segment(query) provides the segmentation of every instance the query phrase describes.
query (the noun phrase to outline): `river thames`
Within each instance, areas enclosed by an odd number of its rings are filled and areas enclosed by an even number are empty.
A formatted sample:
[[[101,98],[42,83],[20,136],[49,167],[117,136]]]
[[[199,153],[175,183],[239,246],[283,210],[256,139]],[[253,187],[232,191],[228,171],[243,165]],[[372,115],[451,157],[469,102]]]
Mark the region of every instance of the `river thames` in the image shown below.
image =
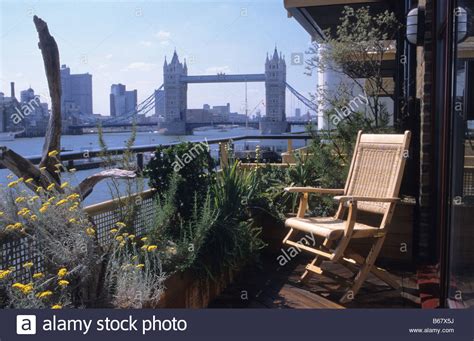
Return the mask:
[[[251,135],[260,135],[259,130],[242,128],[234,128],[232,129],[212,129],[201,131],[195,131],[194,135],[178,136],[166,136],[151,132],[137,132],[135,146],[146,145],[156,145],[165,144],[183,141],[198,141],[206,139],[211,139]],[[0,141],[0,145],[5,146],[25,157],[41,155],[44,139],[42,136],[35,138],[19,138],[12,141]],[[99,148],[98,134],[85,134],[83,135],[63,135],[61,141],[61,146],[64,151],[82,151],[95,149]],[[96,186],[92,194],[86,198],[84,204],[88,205],[111,199],[110,185],[106,180]],[[262,140],[255,139],[236,143],[235,147],[237,150],[245,148],[245,144],[252,149],[257,145],[267,145],[278,150],[286,150],[287,141],[283,140],[264,141]],[[132,134],[129,132],[121,133],[108,133],[104,134],[104,138],[109,148],[123,147]],[[100,171],[100,169],[78,171],[73,177],[68,178],[68,175],[63,175],[63,181],[67,181],[73,184],[76,184],[88,176]],[[4,169],[0,171],[0,184],[5,185],[10,181],[6,177],[10,172]],[[217,158],[217,146],[211,146],[211,155]],[[296,148],[304,143],[301,141],[295,141],[293,146]],[[145,189],[148,179],[144,179]]]

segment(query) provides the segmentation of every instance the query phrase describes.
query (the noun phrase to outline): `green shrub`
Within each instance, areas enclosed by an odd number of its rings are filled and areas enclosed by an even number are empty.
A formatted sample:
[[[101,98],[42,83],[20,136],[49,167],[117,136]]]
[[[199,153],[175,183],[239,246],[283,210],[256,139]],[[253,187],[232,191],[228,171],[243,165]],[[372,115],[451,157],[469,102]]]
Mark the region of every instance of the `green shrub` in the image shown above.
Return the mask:
[[[207,193],[214,174],[215,162],[210,153],[209,145],[204,143],[194,143],[188,142],[172,146],[160,146],[156,149],[155,154],[145,169],[144,173],[149,179],[149,183],[150,187],[157,189],[159,193],[164,193],[169,188],[173,173],[177,173],[180,179],[177,186],[176,195],[176,206],[179,214],[184,217],[189,217],[192,211],[195,194],[199,198],[203,198]]]

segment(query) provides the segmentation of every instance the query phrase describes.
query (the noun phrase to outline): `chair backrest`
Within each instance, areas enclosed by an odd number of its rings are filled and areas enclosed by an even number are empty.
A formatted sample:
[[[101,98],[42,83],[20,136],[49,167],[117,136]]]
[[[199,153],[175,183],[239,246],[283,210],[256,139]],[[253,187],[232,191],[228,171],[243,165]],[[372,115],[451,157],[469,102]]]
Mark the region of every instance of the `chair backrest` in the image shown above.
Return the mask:
[[[365,196],[385,198],[398,197],[406,161],[410,140],[411,134],[408,130],[403,134],[364,134],[359,131],[352,161],[345,189],[345,195],[354,196]],[[372,213],[384,214],[388,213],[391,203],[365,202],[358,202],[358,209]]]

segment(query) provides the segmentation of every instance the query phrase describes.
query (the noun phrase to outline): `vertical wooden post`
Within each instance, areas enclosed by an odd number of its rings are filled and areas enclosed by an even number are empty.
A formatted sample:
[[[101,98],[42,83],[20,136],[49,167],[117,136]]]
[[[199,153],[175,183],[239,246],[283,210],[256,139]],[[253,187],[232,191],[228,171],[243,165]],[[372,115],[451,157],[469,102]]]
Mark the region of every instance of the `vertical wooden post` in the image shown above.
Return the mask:
[[[291,154],[293,154],[293,141],[292,139],[288,139],[287,142],[288,143],[287,148],[287,152]]]
[[[137,153],[136,158],[137,156],[137,171],[141,173],[143,171],[144,165],[144,154],[142,153]]]
[[[220,164],[221,168],[224,168],[228,166],[228,158],[227,147],[227,143],[221,143],[223,142],[219,143],[219,150]]]

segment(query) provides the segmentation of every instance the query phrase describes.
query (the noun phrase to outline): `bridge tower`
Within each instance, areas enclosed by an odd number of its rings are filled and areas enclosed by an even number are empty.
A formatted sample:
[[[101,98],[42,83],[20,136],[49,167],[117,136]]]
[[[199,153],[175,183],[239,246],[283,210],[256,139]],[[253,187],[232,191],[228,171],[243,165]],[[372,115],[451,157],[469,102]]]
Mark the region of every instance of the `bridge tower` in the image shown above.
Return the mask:
[[[286,64],[284,59],[281,54],[279,55],[276,46],[273,55],[270,59],[267,53],[267,56],[265,66],[265,79],[266,101],[266,115],[260,123],[260,129],[263,134],[281,134],[289,131],[289,126],[286,120],[286,101],[285,97],[286,91]]]
[[[187,76],[188,72],[186,62],[181,63],[175,50],[171,62],[167,63],[166,57],[163,68],[164,86],[165,101],[164,108],[165,106],[164,116],[165,120],[160,125],[160,127],[166,135],[181,135],[186,134],[186,121],[187,99],[187,83],[181,81],[181,76]]]

